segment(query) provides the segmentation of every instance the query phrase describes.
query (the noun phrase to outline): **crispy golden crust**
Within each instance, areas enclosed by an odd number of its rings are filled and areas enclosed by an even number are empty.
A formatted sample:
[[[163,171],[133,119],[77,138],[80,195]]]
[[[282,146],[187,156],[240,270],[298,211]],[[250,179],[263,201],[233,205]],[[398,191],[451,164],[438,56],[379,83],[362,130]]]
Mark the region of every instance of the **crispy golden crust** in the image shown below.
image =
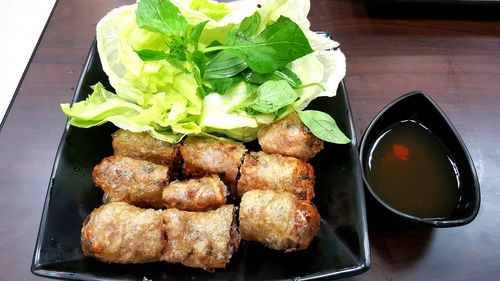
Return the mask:
[[[267,153],[272,153],[295,157],[307,161],[316,155],[324,146],[323,141],[314,136],[309,130],[301,121],[297,113],[293,112],[284,118],[261,128],[258,132],[258,141],[263,151]]]
[[[115,155],[120,155],[142,160],[145,160],[153,163],[167,166],[171,170],[178,168],[180,158],[178,154],[178,145],[162,141],[154,138],[147,133],[136,133],[121,129],[120,129],[112,134],[112,144]]]
[[[145,161],[117,155],[104,158],[99,164],[94,167],[92,175],[95,185],[99,187],[105,192],[104,199],[105,202],[116,202],[120,201],[129,203],[137,206],[159,208],[163,207],[162,191],[168,183],[168,167],[155,164]]]
[[[310,200],[314,197],[314,186],[315,180],[314,171],[311,165],[296,158],[283,156],[275,154],[267,154],[263,152],[251,152],[245,156],[243,165],[240,170],[240,177],[237,186],[237,194],[241,197],[245,192],[256,189],[264,189],[278,191],[286,191],[296,195],[299,199]]]
[[[292,194],[285,192],[276,192],[268,190],[253,190],[244,194],[241,200],[239,215],[241,238],[246,240],[259,242],[272,249],[288,252],[307,248],[315,236],[319,232],[320,222],[320,217],[315,206],[309,201],[299,200]]]
[[[81,233],[81,242],[84,255],[94,257],[104,262],[128,264],[129,263],[145,263],[159,260],[166,243],[163,230],[163,219],[160,211],[156,211],[151,209],[146,210],[121,202],[116,202],[104,205],[94,210],[89,216],[83,226]]]
[[[229,195],[227,188],[223,182],[216,176],[191,179],[171,182],[163,191],[163,197],[164,203],[167,208],[175,208],[187,211],[204,211],[216,209],[226,204],[226,196]]]
[[[189,137],[185,139],[180,148],[180,152],[183,160],[183,165],[182,174],[187,178],[195,178],[210,175],[219,175],[222,180],[228,185],[235,185],[237,180],[238,170],[241,164],[243,156],[246,151],[244,144],[231,141],[222,141],[211,138]]]
[[[114,202],[102,206],[96,209],[90,214],[85,222],[81,231],[81,242],[84,255],[94,257],[102,261],[112,263],[141,263],[159,261],[165,261],[171,263],[180,263],[187,266],[212,270],[216,268],[224,268],[238,247],[241,239],[236,226],[234,209],[233,205],[226,205],[216,210],[205,212],[188,212],[175,209],[162,210],[142,209],[123,202]]]
[[[162,260],[172,263],[180,263],[186,266],[202,268],[206,270],[211,270],[215,268],[224,268],[229,261],[233,253],[238,249],[240,241],[240,236],[236,229],[234,209],[233,205],[226,205],[216,210],[205,212],[188,212],[175,209],[168,209],[163,212],[165,227],[165,231],[167,234],[167,243]]]

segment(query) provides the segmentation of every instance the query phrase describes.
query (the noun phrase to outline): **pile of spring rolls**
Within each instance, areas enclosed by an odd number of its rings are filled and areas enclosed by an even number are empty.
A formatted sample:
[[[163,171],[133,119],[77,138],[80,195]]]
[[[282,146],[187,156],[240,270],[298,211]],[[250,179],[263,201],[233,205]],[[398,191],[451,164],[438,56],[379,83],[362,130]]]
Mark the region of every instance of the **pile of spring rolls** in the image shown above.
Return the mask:
[[[316,208],[311,201],[314,196],[315,177],[313,167],[306,162],[323,148],[323,142],[312,135],[300,120],[295,112],[285,118],[260,129],[257,139],[263,151],[249,152],[242,143],[203,137],[188,137],[179,144],[171,144],[152,138],[147,134],[118,130],[112,135],[114,155],[105,158],[95,166],[92,174],[95,185],[104,191],[103,205],[93,211],[85,220],[81,232],[82,249],[84,254],[108,263],[141,263],[162,261],[211,270],[224,267],[239,247],[240,240],[256,241],[271,249],[288,252],[307,248],[319,230],[320,217]],[[227,204],[228,199],[239,203],[239,228],[236,220],[235,205]]]

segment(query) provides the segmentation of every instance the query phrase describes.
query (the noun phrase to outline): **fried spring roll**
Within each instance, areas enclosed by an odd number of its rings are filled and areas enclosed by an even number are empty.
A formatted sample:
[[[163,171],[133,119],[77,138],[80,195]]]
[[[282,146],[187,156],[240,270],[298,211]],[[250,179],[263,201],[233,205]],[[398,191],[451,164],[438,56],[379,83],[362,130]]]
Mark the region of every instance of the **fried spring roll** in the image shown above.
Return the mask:
[[[187,266],[212,270],[216,268],[224,268],[233,254],[239,248],[240,238],[234,219],[234,206],[226,205],[216,210],[205,212],[188,212],[175,209],[162,210],[142,209],[123,202],[114,202],[102,206],[96,209],[90,214],[85,222],[81,231],[81,242],[84,255],[94,257],[102,261],[112,263],[141,263],[159,261],[165,261],[171,263],[180,263]]]
[[[186,177],[194,178],[209,175],[219,175],[222,180],[228,185],[235,186],[237,180],[238,170],[242,162],[246,149],[243,144],[231,141],[222,141],[211,138],[189,137],[185,139],[180,148],[180,152],[183,160],[183,165],[182,174]]]
[[[220,180],[218,176],[212,176],[195,179],[191,179],[171,182],[163,191],[163,198],[166,208],[175,208],[188,211],[205,211],[218,208],[226,204],[226,198],[229,194],[228,190],[224,183]]]
[[[163,228],[163,218],[161,212],[150,209],[147,210],[136,207],[123,202],[116,202],[104,205],[94,210],[87,218],[81,231],[81,242],[84,255],[94,257],[104,262],[128,264],[131,263],[143,263],[157,261],[161,258],[162,252],[166,245]]]
[[[293,195],[287,192],[276,192],[268,190],[253,190],[244,194],[241,200],[239,215],[239,221],[241,236],[243,240],[255,241],[259,242],[269,248],[282,251],[288,252],[307,248],[319,230],[320,224],[320,217],[315,206],[310,201],[300,200]]]
[[[240,236],[235,221],[235,213],[233,205],[226,205],[216,210],[205,212],[188,212],[175,209],[168,209],[163,212],[165,226],[165,230],[167,234],[167,243],[162,260],[172,263],[180,263],[189,267],[198,267],[207,270],[212,270],[216,268],[224,268],[229,261],[235,251],[239,248]]]
[[[159,208],[163,207],[163,202],[162,193],[168,182],[168,167],[152,163],[123,156],[116,155],[104,158],[99,164],[94,167],[92,175],[95,185],[103,190],[105,193],[103,200],[105,203],[122,201],[136,206],[145,207]]]
[[[237,186],[237,195],[241,197],[248,191],[256,189],[264,189],[278,191],[286,191],[296,195],[299,199],[310,200],[314,197],[314,186],[315,180],[314,171],[311,165],[296,158],[283,156],[275,154],[269,154],[262,152],[251,152],[245,156],[243,164],[240,169],[240,177]]]
[[[175,170],[179,164],[180,157],[178,155],[178,145],[162,141],[154,138],[147,133],[136,133],[121,129],[120,129],[112,134],[112,143],[114,154],[119,155],[126,156],[137,159],[144,160],[169,167],[170,170]]]
[[[314,136],[302,122],[297,113],[293,112],[288,115],[284,118],[261,128],[258,132],[258,141],[263,151],[267,153],[272,153],[295,157],[305,161],[307,161],[316,155],[324,146],[323,141]]]

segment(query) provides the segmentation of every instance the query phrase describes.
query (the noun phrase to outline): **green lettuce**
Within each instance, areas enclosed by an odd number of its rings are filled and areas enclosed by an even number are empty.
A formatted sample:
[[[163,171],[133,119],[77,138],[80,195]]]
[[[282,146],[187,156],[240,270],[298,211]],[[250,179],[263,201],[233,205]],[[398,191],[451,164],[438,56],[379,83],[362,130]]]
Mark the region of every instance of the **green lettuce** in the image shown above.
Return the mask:
[[[320,96],[334,96],[339,83],[345,75],[345,58],[335,42],[309,30],[308,14],[310,2],[301,0],[279,0],[247,1],[220,3],[209,0],[142,0],[137,4],[123,6],[113,10],[100,20],[96,29],[97,46],[103,68],[115,93],[108,91],[99,83],[93,86],[93,92],[88,99],[71,105],[62,103],[61,108],[70,119],[70,124],[85,128],[111,122],[121,128],[136,132],[148,132],[154,137],[174,143],[190,134],[224,136],[243,141],[250,141],[254,139],[259,128],[285,116],[290,112],[303,110],[311,101]]]

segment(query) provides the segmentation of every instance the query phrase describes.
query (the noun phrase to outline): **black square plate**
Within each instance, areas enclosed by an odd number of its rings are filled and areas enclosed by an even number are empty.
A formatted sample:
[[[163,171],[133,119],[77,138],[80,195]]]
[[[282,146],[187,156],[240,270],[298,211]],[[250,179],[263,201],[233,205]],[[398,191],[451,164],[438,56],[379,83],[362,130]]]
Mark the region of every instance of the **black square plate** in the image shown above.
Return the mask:
[[[327,112],[334,117],[342,131],[353,140],[349,145],[329,145],[312,160],[317,178],[315,203],[321,216],[321,231],[307,250],[287,254],[267,249],[260,245],[243,241],[240,249],[233,257],[225,269],[212,273],[175,264],[157,263],[134,265],[105,264],[83,256],[80,245],[80,231],[84,220],[90,212],[101,204],[102,192],[93,185],[91,177],[92,168],[104,157],[112,154],[111,134],[116,128],[111,123],[88,129],[81,129],[67,125],[61,140],[48,189],[31,269],[34,274],[47,277],[80,280],[260,280],[271,280],[294,279],[298,280],[331,279],[362,273],[368,269],[370,263],[363,186],[355,135],[349,103],[345,86],[342,81],[335,98],[318,98],[309,107]],[[107,89],[111,88],[102,69],[95,42],[94,41],[75,93],[74,102],[85,99],[91,92],[90,86],[101,80]]]

